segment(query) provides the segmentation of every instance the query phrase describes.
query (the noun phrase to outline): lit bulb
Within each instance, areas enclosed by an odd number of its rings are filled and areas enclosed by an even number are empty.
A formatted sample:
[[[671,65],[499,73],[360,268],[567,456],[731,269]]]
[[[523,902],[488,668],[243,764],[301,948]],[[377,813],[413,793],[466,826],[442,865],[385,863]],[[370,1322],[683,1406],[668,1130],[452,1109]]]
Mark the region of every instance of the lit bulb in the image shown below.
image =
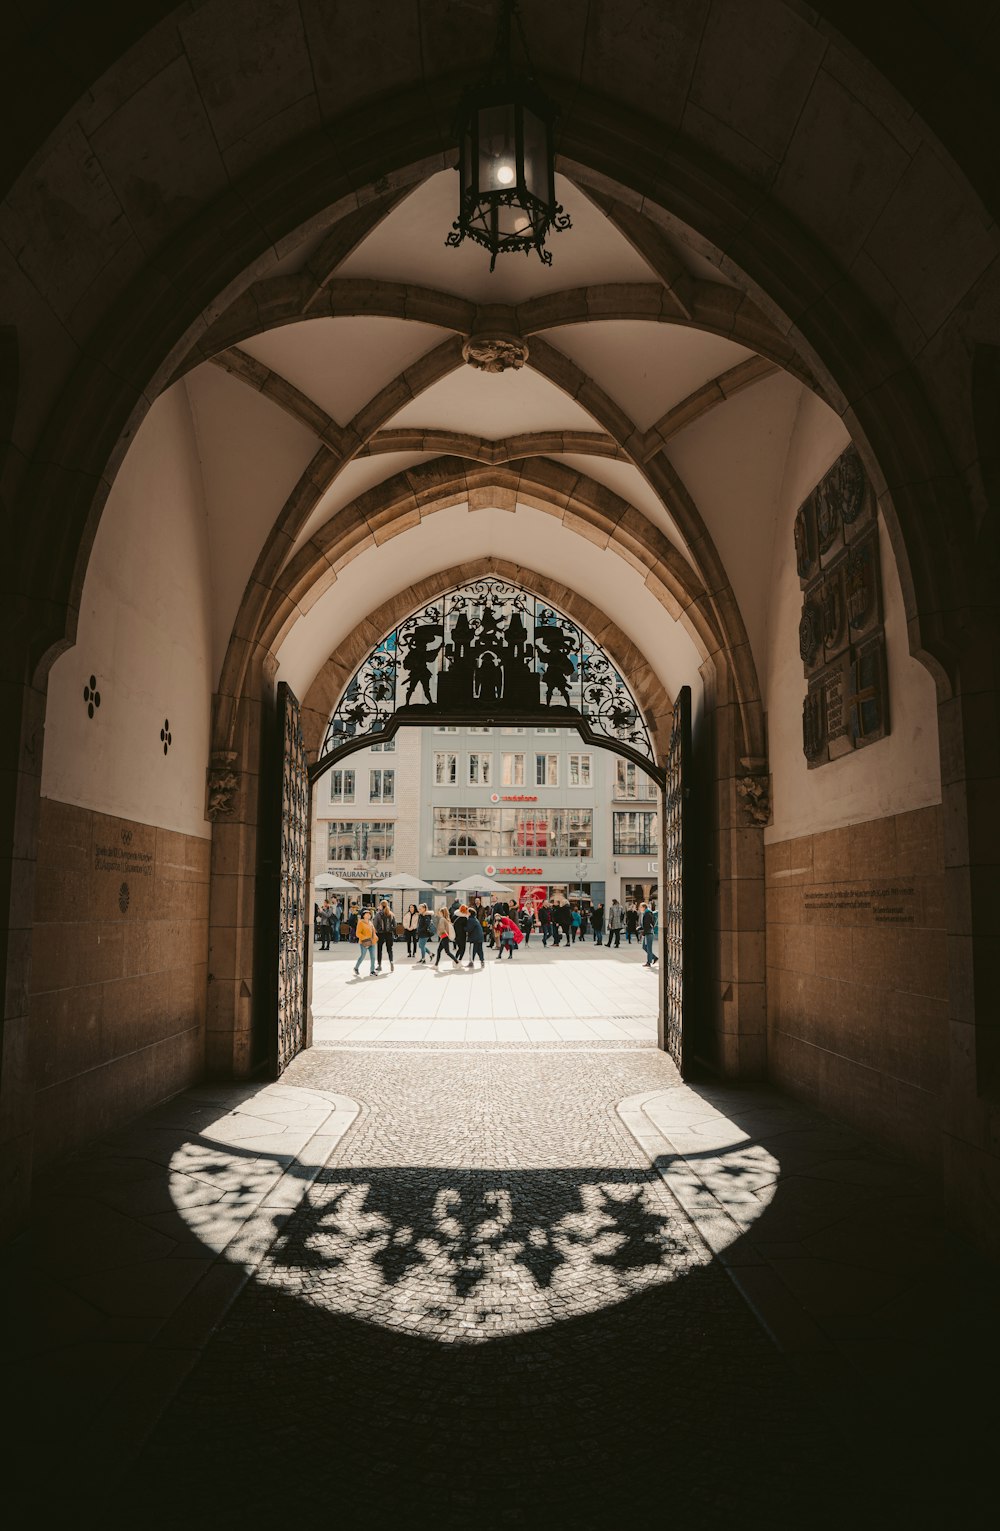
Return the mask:
[[[514,180],[514,169],[507,163],[499,165],[496,174],[498,182],[502,185],[510,185]]]

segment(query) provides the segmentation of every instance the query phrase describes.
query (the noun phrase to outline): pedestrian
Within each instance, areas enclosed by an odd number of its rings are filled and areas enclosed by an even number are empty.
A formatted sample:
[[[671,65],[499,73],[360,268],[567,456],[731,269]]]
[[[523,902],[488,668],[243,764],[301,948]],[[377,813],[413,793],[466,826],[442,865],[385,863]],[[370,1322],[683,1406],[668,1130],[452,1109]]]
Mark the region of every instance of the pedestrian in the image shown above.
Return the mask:
[[[455,934],[455,955],[459,965],[463,960],[467,942],[467,929],[469,914],[468,906],[463,903],[459,905],[457,911],[453,916],[453,923]]]
[[[460,965],[451,948],[451,944],[455,936],[455,931],[448,907],[443,904],[438,911],[436,924],[437,928],[438,946],[434,965],[436,969],[443,954],[449,956],[455,966]]]
[[[471,971],[477,956],[483,969],[485,965],[483,942],[484,942],[484,929],[477,912],[474,908],[468,915],[466,926],[466,934],[468,949],[471,954],[468,967]]]
[[[387,954],[390,972],[394,971],[393,944],[396,932],[396,921],[389,902],[383,900],[375,917],[374,924],[378,944],[377,957],[377,970],[381,972],[383,949]]]
[[[524,936],[526,949],[530,941],[530,937],[534,927],[535,920],[533,908],[528,904],[520,912],[519,922],[522,933]]]
[[[418,911],[418,921],[416,927],[417,943],[420,953],[419,966],[427,963],[427,944],[434,932],[434,922],[426,904],[420,903]]]
[[[582,905],[580,909],[580,938],[581,942],[585,942],[588,931],[590,919],[590,910],[588,905]]]
[[[606,944],[610,948],[613,938],[616,949],[620,948],[621,933],[624,922],[624,913],[621,905],[617,899],[613,899],[607,915],[607,924],[608,936]]]
[[[557,906],[556,913],[560,932],[566,944],[566,950],[569,950],[571,943],[572,919],[572,912],[568,903],[562,902]]]
[[[495,923],[497,916],[497,911],[491,901],[486,906],[480,917],[483,925],[487,943],[491,949],[496,945],[495,930]]]
[[[654,950],[657,922],[655,912],[644,903],[640,907],[640,927],[642,942],[646,955],[645,967],[651,969],[658,960],[658,957]]]
[[[521,931],[509,915],[500,915],[496,923],[496,929],[499,948],[497,960],[502,960],[505,950],[511,960],[517,946],[521,944],[523,937]]]
[[[346,922],[348,930],[348,939],[353,944],[357,939],[358,911],[356,907],[352,907],[349,914]]]
[[[579,908],[573,907],[571,914],[571,930],[572,940],[575,944],[580,937],[581,933],[581,916]]]
[[[625,908],[625,931],[627,945],[631,944],[633,937],[638,941],[639,937],[640,911],[634,904],[630,903]]]
[[[334,944],[339,944],[341,937],[341,923],[344,911],[344,905],[342,900],[336,899],[331,908],[331,933]]]
[[[419,911],[416,903],[411,903],[403,917],[403,927],[407,950],[407,955],[410,959],[416,955],[417,947],[417,926],[419,918]]]
[[[593,909],[591,915],[591,926],[593,933],[593,938],[594,944],[601,945],[603,939],[604,917],[604,907],[602,903],[598,903]]]
[[[359,969],[367,951],[370,963],[369,976],[376,976],[375,956],[376,937],[374,925],[369,917],[369,912],[366,908],[356,919],[356,934],[360,949],[354,968],[355,977],[359,975]]]
[[[314,902],[313,921],[313,938],[316,943],[320,942],[320,908],[318,903]]]
[[[320,949],[325,952],[329,949],[332,931],[332,911],[328,901],[325,901],[323,905],[319,910],[317,921],[320,941]]]
[[[546,900],[540,906],[538,912],[538,920],[542,937],[543,949],[547,947],[548,942],[552,935],[552,916],[549,904]]]

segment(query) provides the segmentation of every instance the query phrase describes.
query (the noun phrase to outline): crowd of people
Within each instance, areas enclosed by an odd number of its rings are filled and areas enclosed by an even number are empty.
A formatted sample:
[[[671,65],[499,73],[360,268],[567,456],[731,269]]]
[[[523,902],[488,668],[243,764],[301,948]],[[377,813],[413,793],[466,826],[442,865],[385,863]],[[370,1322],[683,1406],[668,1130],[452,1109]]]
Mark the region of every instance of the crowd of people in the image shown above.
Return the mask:
[[[357,944],[360,948],[354,971],[358,975],[367,955],[369,975],[383,971],[383,960],[393,972],[395,943],[405,939],[407,957],[428,966],[434,942],[433,966],[438,967],[445,957],[455,966],[485,965],[485,949],[495,950],[499,961],[506,954],[511,961],[520,945],[528,945],[533,934],[539,934],[543,946],[568,949],[590,938],[594,944],[620,949],[623,934],[627,945],[641,944],[647,969],[657,964],[658,917],[655,903],[623,903],[613,898],[609,906],[578,904],[559,899],[521,907],[514,903],[474,898],[469,904],[456,899],[437,908],[412,902],[399,920],[386,899],[376,907],[352,905],[328,898],[314,908],[314,936],[322,952],[341,940]]]

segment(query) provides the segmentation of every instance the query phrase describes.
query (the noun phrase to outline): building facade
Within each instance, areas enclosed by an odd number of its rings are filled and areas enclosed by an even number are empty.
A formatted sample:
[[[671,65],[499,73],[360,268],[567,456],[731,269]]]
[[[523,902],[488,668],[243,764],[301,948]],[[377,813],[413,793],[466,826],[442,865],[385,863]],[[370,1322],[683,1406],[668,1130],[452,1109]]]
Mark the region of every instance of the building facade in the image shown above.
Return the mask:
[[[659,790],[639,767],[605,750],[586,745],[574,729],[496,727],[401,728],[393,740],[358,752],[319,780],[314,797],[312,859],[314,876],[325,870],[357,883],[362,893],[374,888],[389,875],[403,870],[416,874],[424,888],[442,891],[475,873],[510,886],[518,896],[579,899],[592,904],[657,899],[659,848]],[[396,908],[421,893],[416,886],[394,894]]]

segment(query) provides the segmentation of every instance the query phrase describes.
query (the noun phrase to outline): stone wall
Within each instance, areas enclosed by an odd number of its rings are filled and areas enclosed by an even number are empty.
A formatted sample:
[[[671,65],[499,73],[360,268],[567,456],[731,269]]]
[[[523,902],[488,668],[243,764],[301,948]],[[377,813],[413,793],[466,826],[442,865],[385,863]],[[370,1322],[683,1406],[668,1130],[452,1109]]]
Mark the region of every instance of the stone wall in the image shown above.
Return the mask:
[[[197,1081],[203,1075],[210,841],[42,798],[30,1000],[30,1025],[35,1085],[35,1163],[43,1162],[109,1129]]]
[[[940,1173],[942,1109],[948,1069],[948,969],[941,807],[933,806],[820,833],[780,841],[765,846],[769,1073],[775,1081]]]

